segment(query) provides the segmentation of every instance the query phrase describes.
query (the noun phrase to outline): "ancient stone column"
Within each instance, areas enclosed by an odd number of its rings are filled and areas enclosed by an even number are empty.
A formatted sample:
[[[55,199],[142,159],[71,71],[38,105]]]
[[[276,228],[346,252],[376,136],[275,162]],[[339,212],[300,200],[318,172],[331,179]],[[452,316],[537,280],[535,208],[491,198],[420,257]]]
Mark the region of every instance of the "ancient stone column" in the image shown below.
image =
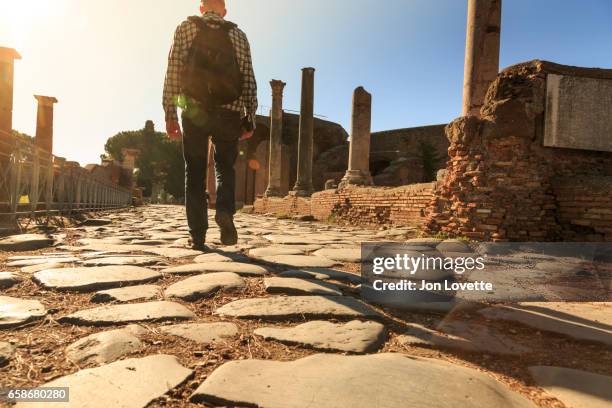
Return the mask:
[[[354,91],[353,98],[353,102],[351,126],[351,133],[349,159],[349,164],[348,169],[341,183],[341,186],[350,184],[361,185],[372,185],[373,183],[369,168],[370,154],[371,130],[371,116],[372,96],[363,87],[359,87]]]
[[[502,0],[469,0],[466,45],[464,83],[463,105],[462,116],[480,116],[480,110],[483,105],[487,90],[498,74],[499,70],[500,41],[502,6]]]
[[[54,104],[58,102],[57,98],[52,97],[35,95],[35,98],[38,102],[37,119],[37,123],[35,139],[34,141],[36,146],[50,153],[53,153],[53,116]]]
[[[303,68],[302,85],[301,106],[299,130],[298,158],[297,179],[291,195],[303,197],[309,197],[313,193],[312,176],[313,154],[314,120],[314,68]]]
[[[283,91],[286,84],[279,80],[273,80],[270,82],[272,89],[272,100],[270,136],[269,147],[269,169],[268,186],[264,197],[282,197],[281,185],[282,157],[283,106]]]
[[[22,58],[17,52],[17,51],[11,48],[0,47],[0,131],[10,134],[12,130],[13,91],[14,71],[14,61]]]

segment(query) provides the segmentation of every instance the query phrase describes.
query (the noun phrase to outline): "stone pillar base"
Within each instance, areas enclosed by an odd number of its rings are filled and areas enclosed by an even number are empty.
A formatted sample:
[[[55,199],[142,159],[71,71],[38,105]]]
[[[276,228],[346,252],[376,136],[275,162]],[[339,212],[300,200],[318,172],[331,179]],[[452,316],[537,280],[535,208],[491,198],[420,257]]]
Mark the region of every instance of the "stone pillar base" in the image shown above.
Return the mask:
[[[265,198],[274,197],[281,198],[285,196],[281,193],[280,189],[273,189],[269,187],[265,192],[264,195]]]
[[[359,170],[347,170],[346,174],[341,181],[339,185],[340,188],[344,187],[348,185],[354,185],[369,186],[373,185],[373,180],[369,172],[365,173]]]
[[[311,197],[314,191],[311,189],[294,189],[288,193],[289,196],[296,197]]]

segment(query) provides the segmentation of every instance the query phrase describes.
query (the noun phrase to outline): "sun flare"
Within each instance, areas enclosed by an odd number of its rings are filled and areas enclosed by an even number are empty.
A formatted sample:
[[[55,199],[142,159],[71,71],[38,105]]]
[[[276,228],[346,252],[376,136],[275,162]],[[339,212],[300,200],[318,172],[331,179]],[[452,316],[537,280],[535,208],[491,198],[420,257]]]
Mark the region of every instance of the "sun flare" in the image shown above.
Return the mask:
[[[8,44],[12,47],[19,47],[25,45],[31,34],[46,18],[58,16],[63,8],[65,0],[11,0],[8,5],[3,5],[3,11],[0,20],[0,42]]]

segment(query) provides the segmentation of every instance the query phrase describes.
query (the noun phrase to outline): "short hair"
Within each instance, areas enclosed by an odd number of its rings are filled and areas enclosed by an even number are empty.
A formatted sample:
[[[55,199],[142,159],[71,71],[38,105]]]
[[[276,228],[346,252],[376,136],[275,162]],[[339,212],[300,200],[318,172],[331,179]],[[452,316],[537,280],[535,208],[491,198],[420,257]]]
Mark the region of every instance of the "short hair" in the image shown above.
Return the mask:
[[[201,0],[202,5],[206,6],[219,5],[225,7],[225,0]]]

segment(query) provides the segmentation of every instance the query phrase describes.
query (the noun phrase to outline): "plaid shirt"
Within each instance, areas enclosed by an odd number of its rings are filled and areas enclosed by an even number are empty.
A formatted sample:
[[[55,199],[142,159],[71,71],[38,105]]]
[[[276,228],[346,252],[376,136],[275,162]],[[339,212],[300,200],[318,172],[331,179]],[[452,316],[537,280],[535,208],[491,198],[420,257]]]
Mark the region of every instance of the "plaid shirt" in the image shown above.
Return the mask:
[[[164,84],[163,99],[163,105],[165,113],[166,121],[178,121],[177,108],[178,97],[181,93],[180,76],[193,42],[199,32],[195,23],[186,20],[177,27],[174,37],[174,41],[168,57],[168,66]],[[231,104],[221,107],[230,110],[239,112],[245,116],[251,116],[253,125],[255,121],[255,117],[258,105],[257,96],[257,86],[253,69],[249,42],[244,32],[236,27],[229,31],[230,39],[234,47],[243,78],[243,87],[241,97]],[[212,12],[207,12],[202,18],[214,28],[216,22],[222,22],[223,18]]]

